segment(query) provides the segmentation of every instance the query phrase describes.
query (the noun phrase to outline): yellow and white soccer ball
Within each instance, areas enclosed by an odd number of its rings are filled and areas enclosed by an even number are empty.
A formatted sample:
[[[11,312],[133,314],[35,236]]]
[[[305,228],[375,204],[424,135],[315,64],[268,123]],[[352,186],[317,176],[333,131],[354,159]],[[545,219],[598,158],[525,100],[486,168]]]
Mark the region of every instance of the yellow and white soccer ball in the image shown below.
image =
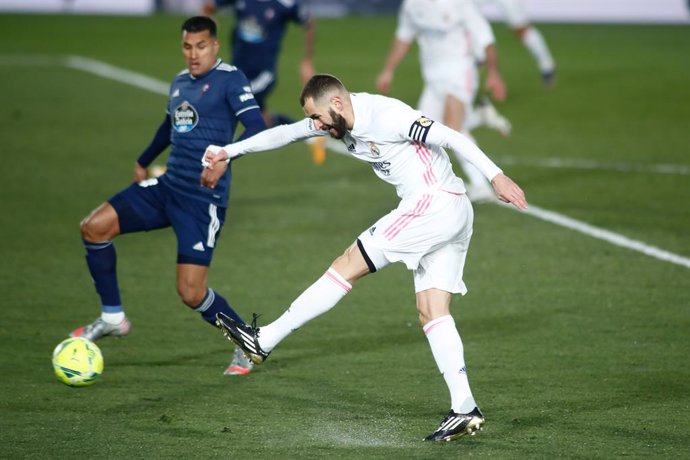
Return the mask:
[[[102,353],[97,345],[90,340],[80,337],[76,337],[66,339],[57,345],[53,353],[52,363],[55,373],[59,380],[67,385],[77,387],[90,385],[99,378],[102,373],[104,364]]]

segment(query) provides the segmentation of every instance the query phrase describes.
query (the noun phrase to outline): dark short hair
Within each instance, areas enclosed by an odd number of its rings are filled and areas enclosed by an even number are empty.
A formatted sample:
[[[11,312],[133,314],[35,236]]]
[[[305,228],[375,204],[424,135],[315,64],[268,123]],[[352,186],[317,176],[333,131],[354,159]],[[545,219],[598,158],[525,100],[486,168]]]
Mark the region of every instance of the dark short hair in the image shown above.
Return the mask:
[[[336,89],[338,92],[342,92],[346,91],[343,83],[339,79],[332,75],[328,74],[316,74],[306,83],[300,96],[300,103],[302,107],[304,107],[306,98],[311,98],[315,101],[329,92]]]
[[[195,33],[199,32],[208,31],[211,37],[217,37],[217,26],[214,20],[209,17],[205,16],[196,16],[186,19],[181,28],[182,32],[188,32]]]

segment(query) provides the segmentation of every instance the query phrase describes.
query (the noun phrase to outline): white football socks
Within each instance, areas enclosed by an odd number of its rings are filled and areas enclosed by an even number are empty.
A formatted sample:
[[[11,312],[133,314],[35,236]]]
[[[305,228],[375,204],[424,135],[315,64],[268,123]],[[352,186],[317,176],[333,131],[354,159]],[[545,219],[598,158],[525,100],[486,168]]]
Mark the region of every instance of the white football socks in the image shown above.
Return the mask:
[[[547,44],[542,35],[535,27],[529,27],[524,34],[522,38],[522,41],[537,62],[539,68],[542,73],[551,72],[555,69],[555,64],[552,56]]]
[[[447,315],[435,319],[426,324],[423,328],[429,342],[436,363],[445,380],[451,394],[451,407],[454,412],[464,414],[469,413],[477,406],[472,394],[469,384],[465,367],[463,344],[452,316]]]
[[[259,344],[264,351],[269,352],[281,341],[287,336],[309,321],[326,312],[335,306],[352,288],[351,284],[333,269],[329,268],[324,275],[302,293],[278,319],[266,326],[261,327],[258,339]]]
[[[114,313],[110,313],[102,312],[101,315],[101,319],[107,323],[115,325],[119,325],[125,318],[125,313],[122,311]]]

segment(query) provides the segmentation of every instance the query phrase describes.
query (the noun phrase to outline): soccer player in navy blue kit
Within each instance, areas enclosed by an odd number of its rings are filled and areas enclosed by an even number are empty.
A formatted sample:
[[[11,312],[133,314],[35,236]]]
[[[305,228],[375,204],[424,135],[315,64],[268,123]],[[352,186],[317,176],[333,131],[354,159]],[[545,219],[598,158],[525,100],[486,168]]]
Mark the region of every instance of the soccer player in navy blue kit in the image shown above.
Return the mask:
[[[316,31],[316,25],[302,0],[208,0],[203,7],[204,14],[213,15],[219,7],[231,6],[234,10],[235,22],[231,37],[232,64],[242,70],[249,79],[257,101],[264,114],[264,118],[268,126],[289,124],[295,121],[282,114],[267,112],[266,100],[276,84],[278,61],[283,39],[288,25],[292,22],[303,27],[305,33],[304,54],[300,64],[300,75],[303,85],[314,75],[313,57]],[[314,162],[320,164],[324,163],[326,154],[323,143],[311,143]]]
[[[112,239],[122,234],[172,227],[177,237],[177,291],[184,303],[200,313],[204,320],[215,326],[216,313],[222,312],[234,318],[241,319],[220,294],[207,286],[208,270],[219,233],[223,225],[228,204],[231,179],[230,171],[221,179],[222,185],[211,191],[198,183],[202,168],[199,161],[208,144],[232,143],[238,120],[246,127],[242,137],[247,137],[267,128],[245,74],[218,59],[219,46],[215,21],[207,17],[200,16],[187,19],[182,26],[182,48],[186,69],[177,75],[171,84],[166,114],[152,141],[135,162],[135,182],[96,208],[81,223],[81,234],[86,250],[86,261],[102,303],[102,314],[97,320],[72,332],[72,337],[84,337],[94,341],[105,336],[126,336],[130,330],[130,323],[125,315],[120,297],[116,269],[116,253]],[[166,173],[159,177],[147,179],[147,168],[169,145],[170,152]]]

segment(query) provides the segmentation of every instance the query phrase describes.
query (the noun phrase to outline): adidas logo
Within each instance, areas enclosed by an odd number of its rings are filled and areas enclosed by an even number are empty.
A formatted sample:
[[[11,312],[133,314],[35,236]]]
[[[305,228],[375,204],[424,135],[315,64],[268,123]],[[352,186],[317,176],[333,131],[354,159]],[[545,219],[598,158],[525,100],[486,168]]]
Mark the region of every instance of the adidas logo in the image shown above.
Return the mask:
[[[205,250],[203,243],[201,241],[197,243],[193,246],[193,249],[197,251],[204,252]]]

